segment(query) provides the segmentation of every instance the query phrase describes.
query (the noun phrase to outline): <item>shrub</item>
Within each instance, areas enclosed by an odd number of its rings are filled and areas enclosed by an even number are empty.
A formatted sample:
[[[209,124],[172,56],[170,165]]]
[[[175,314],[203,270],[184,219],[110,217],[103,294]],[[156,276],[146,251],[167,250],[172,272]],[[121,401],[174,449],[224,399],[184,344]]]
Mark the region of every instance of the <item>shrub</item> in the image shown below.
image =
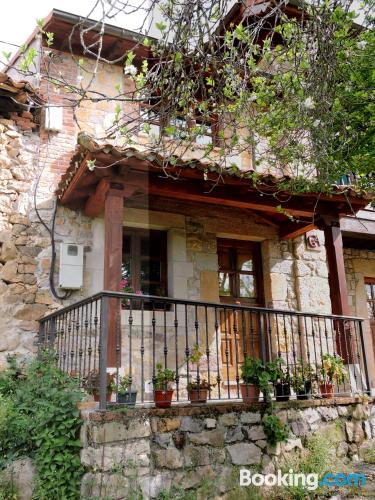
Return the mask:
[[[27,455],[34,459],[37,471],[37,475],[35,497],[39,500],[54,498],[74,499],[78,498],[80,479],[83,472],[79,457],[80,441],[77,439],[81,423],[77,403],[83,396],[75,381],[55,367],[55,360],[50,353],[43,353],[27,367],[23,376],[17,376],[15,384],[14,365],[2,377],[0,388],[1,405],[0,416],[0,441],[1,467],[18,456]]]

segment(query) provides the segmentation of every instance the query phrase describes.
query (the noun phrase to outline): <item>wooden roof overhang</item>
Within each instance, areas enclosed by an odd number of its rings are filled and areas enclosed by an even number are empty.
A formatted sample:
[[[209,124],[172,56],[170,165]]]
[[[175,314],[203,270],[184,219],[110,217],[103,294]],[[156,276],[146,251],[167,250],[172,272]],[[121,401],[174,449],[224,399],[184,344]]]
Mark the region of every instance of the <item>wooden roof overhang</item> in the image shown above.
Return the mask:
[[[62,177],[57,190],[57,195],[61,204],[70,208],[82,210],[87,216],[96,217],[102,213],[107,192],[111,189],[120,191],[124,198],[131,198],[139,194],[171,200],[216,205],[219,213],[221,207],[229,207],[253,211],[257,215],[261,214],[264,220],[280,227],[280,238],[289,238],[302,234],[318,225],[321,217],[331,213],[339,217],[363,209],[368,203],[369,199],[363,193],[359,193],[352,187],[335,187],[336,192],[332,195],[319,195],[315,193],[292,195],[278,190],[278,183],[282,180],[267,174],[258,175],[258,182],[255,187],[252,177],[253,171],[246,172],[225,170],[199,160],[186,160],[174,157],[168,160],[154,151],[141,151],[133,147],[120,148],[109,144],[99,146],[86,135],[82,133],[79,138],[79,144],[67,171]],[[93,170],[88,167],[95,161],[95,166]]]
[[[70,52],[71,47],[74,54],[78,55],[82,54],[89,58],[90,54],[85,53],[81,43],[80,34],[80,27],[88,30],[83,34],[86,46],[90,46],[99,40],[101,28],[101,24],[94,20],[90,19],[57,9],[53,9],[45,18],[43,24],[43,30],[54,33],[53,50],[57,51]],[[129,51],[134,50],[137,62],[141,61],[145,58],[150,58],[150,52],[149,48],[143,45],[144,36],[136,32],[105,23],[103,28],[104,32],[102,37],[101,52],[101,57],[113,60],[121,57]],[[36,28],[29,37],[24,45],[27,47],[31,44],[39,32],[39,28]],[[20,49],[14,55],[7,66],[9,68],[13,66],[22,54]],[[41,43],[45,44],[44,37]],[[154,40],[151,36],[147,38]],[[95,48],[91,49],[95,52]],[[123,64],[123,61],[118,63]]]

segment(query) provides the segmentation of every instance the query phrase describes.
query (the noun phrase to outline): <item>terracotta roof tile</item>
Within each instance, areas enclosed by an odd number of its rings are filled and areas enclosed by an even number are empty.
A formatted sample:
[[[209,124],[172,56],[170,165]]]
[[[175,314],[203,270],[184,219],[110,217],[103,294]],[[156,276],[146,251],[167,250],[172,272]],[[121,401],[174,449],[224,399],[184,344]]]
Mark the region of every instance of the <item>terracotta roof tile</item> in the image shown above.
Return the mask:
[[[24,104],[31,104],[29,105],[37,104],[39,105],[43,103],[43,100],[37,90],[27,81],[15,81],[8,75],[6,73],[0,72],[0,97],[7,97],[17,104],[23,105]]]
[[[186,159],[173,155],[167,156],[140,146],[120,146],[108,143],[102,144],[97,143],[91,136],[83,132],[78,135],[76,148],[67,171],[63,175],[58,185],[57,191],[57,196],[61,198],[79,168],[84,157],[87,153],[91,153],[94,158],[98,153],[103,153],[109,155],[114,163],[121,160],[129,158],[134,158],[152,163],[156,166],[165,167],[173,167],[198,169],[204,172],[216,172],[223,176],[235,177],[246,180],[251,181],[256,173],[257,182],[264,186],[275,188],[280,182],[291,180],[289,176],[277,177],[268,173],[258,173],[253,170],[243,170],[230,167],[225,168],[217,163],[211,162],[204,159]],[[345,192],[347,196],[352,197],[366,199],[370,199],[363,191],[358,189],[355,185],[349,186],[334,185],[333,189],[338,194]]]

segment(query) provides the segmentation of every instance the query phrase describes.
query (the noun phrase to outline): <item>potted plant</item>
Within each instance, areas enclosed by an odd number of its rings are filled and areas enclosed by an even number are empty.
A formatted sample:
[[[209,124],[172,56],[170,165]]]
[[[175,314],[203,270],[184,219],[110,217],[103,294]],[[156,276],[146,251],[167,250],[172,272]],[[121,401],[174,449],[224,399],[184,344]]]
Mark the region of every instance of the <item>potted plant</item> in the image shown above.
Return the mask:
[[[121,292],[128,293],[139,295],[142,295],[142,292],[140,290],[134,291],[133,287],[129,285],[129,282],[127,278],[123,278],[120,282],[119,284]],[[130,306],[131,300],[123,297],[122,302],[122,308],[126,308],[126,306]],[[138,302],[140,301],[134,301],[136,300],[132,299],[132,303],[133,307],[137,307],[139,306]]]
[[[189,382],[187,386],[188,393],[188,397],[191,403],[206,403],[209,389],[216,384],[211,384],[205,379],[201,380],[197,378],[193,382]]]
[[[173,390],[170,385],[175,381],[175,372],[167,368],[163,369],[161,363],[157,363],[156,367],[157,371],[154,384],[154,400],[156,407],[161,408],[165,408],[170,407],[173,395]]]
[[[130,379],[128,375],[123,375],[125,376],[119,378],[117,386],[116,379],[112,385],[112,389],[117,395],[117,401],[119,404],[123,404],[127,407],[131,408],[135,407],[136,400],[137,396],[137,390],[131,390],[131,384]]]
[[[88,393],[93,395],[94,401],[99,402],[100,398],[100,374],[98,370],[94,370],[89,372],[87,376],[83,378],[83,387]],[[113,383],[115,378],[115,374],[107,373],[106,374],[106,400],[107,402],[111,401],[113,389]]]
[[[311,398],[312,388],[312,379],[314,375],[314,371],[311,365],[309,365],[302,360],[300,360],[297,364],[295,368],[295,372],[291,379],[291,385],[296,394],[298,400],[306,400]]]
[[[334,392],[334,384],[340,384],[344,382],[347,376],[346,371],[344,367],[343,359],[338,355],[326,354],[322,356],[322,365],[320,369],[320,385],[319,383],[320,392],[323,398],[333,398]]]
[[[273,383],[275,390],[276,401],[288,401],[291,393],[290,382],[290,374],[284,371],[283,366],[285,363],[282,358],[276,358],[275,360],[271,361],[266,364],[266,369],[270,376],[271,382]]]
[[[269,400],[270,396],[269,385],[270,379],[270,375],[267,371],[265,366],[262,361],[258,358],[246,357],[243,364],[241,366],[241,377],[244,383],[240,384],[242,397],[244,402],[247,403],[258,401],[261,389],[265,400]]]
[[[200,360],[203,355],[202,351],[201,353],[198,343],[194,347],[189,359],[192,363],[196,364],[197,368],[197,376],[194,380],[189,382],[187,386],[188,393],[188,397],[191,403],[206,403],[209,389],[215,385],[210,383],[205,379],[200,379],[199,372]]]

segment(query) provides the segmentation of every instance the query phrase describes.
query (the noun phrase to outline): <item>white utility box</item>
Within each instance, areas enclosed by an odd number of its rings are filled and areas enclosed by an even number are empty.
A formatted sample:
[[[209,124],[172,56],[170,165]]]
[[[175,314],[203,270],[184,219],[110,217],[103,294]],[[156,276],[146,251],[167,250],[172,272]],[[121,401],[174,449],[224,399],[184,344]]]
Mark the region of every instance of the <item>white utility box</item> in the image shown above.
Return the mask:
[[[44,123],[45,130],[59,132],[63,130],[63,108],[55,106],[49,106],[45,108],[45,125]]]
[[[72,243],[61,243],[60,248],[60,259],[59,282],[59,287],[67,289],[78,289],[82,288],[83,284],[83,245],[79,245]]]

